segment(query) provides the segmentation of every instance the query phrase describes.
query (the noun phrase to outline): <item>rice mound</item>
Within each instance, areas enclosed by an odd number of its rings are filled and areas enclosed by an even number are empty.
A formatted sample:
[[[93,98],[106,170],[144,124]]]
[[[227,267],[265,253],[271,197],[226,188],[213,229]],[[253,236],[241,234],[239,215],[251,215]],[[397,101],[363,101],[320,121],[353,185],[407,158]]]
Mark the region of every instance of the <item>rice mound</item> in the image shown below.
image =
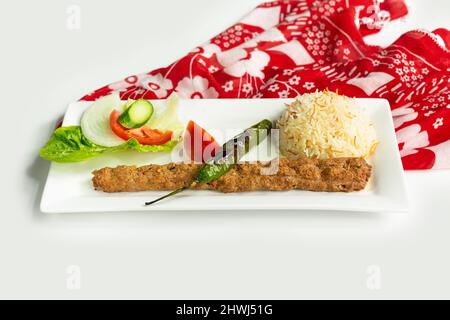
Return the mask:
[[[374,128],[368,117],[354,99],[326,91],[302,95],[293,103],[289,105],[277,123],[279,129],[280,147],[281,154],[289,159],[310,158],[328,159],[346,157],[368,157],[374,153],[378,144]]]

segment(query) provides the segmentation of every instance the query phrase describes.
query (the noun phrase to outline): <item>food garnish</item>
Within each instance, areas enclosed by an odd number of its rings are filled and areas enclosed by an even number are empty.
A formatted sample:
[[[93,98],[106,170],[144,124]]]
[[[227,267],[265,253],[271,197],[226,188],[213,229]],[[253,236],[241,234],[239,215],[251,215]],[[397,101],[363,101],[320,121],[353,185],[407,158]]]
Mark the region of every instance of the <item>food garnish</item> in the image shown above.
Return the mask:
[[[101,98],[96,101],[83,112],[81,119],[81,132],[88,140],[95,144],[106,147],[113,147],[118,146],[124,143],[123,139],[117,136],[111,129],[109,120],[111,112],[115,110],[121,110],[123,103],[120,99],[119,94],[113,94]]]
[[[249,128],[224,144],[215,157],[211,159],[201,167],[193,182],[188,186],[184,186],[173,191],[155,200],[145,203],[146,206],[153,204],[169,197],[175,195],[193,187],[199,183],[203,183],[208,184],[220,178],[232,169],[238,162],[252,147],[257,145],[269,135],[272,128],[272,121],[265,119]]]
[[[203,163],[215,156],[216,152],[222,147],[217,143],[213,136],[209,134],[206,130],[193,121],[190,121],[187,126],[183,140],[184,142],[184,149],[187,154],[192,161],[199,163]]]
[[[123,126],[120,122],[120,112],[116,110],[112,110],[110,117],[110,126],[112,130],[117,136],[126,141],[127,141],[131,138],[135,138],[138,142],[144,145],[160,145],[164,144],[172,139],[172,131],[168,131],[162,132],[157,129],[152,129],[148,126],[144,125],[136,129],[128,129]]]
[[[62,162],[78,162],[85,161],[101,154],[127,150],[134,150],[140,152],[170,152],[180,141],[183,127],[177,118],[177,109],[178,97],[171,95],[166,102],[167,106],[164,111],[151,116],[147,123],[136,129],[129,129],[120,124],[119,119],[123,111],[129,110],[137,101],[130,100],[127,102],[121,101],[119,94],[112,94],[99,99],[90,106],[82,115],[80,126],[69,126],[56,129],[49,141],[40,151],[41,157],[49,161]],[[137,105],[143,105],[142,101]]]
[[[105,153],[110,153],[129,150],[145,153],[150,152],[169,152],[178,144],[178,140],[172,140],[162,145],[141,145],[136,139],[132,138],[115,147],[107,147],[98,145],[92,142],[84,136],[80,126],[70,126],[66,127],[61,127],[56,130],[48,142],[40,151],[40,156],[44,159],[51,161],[62,163],[80,162],[85,161]]]
[[[135,101],[128,107],[126,109],[119,118],[119,123],[124,127],[130,129],[134,129],[139,128],[145,125],[150,119],[153,114],[154,110],[153,106],[150,101],[144,99],[140,99]]]
[[[146,125],[151,128],[159,130],[163,132],[166,131],[173,131],[173,139],[181,137],[184,127],[178,120],[178,114],[179,96],[175,94],[171,94],[167,99],[165,103],[166,105],[164,112],[157,114],[153,115],[149,121]]]

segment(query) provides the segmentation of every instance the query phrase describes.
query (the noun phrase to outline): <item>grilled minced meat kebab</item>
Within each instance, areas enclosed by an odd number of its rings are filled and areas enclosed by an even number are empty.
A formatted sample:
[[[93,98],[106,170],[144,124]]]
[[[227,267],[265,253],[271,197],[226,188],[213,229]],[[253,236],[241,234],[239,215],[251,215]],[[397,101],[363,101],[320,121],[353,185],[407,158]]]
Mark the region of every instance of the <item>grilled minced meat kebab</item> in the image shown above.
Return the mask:
[[[213,190],[226,193],[256,191],[260,190],[275,191],[292,190],[296,189],[301,190],[336,192],[351,192],[363,190],[366,186],[371,175],[372,168],[363,158],[340,158],[325,160],[307,158],[295,160],[279,159],[278,170],[272,163],[273,174],[268,174],[271,170],[268,164],[259,162],[255,163],[244,163],[238,164],[220,178],[209,183],[193,183],[202,166],[201,164],[173,163],[165,165],[149,165],[140,167],[132,166],[121,166],[114,168],[104,168],[93,172],[93,184],[95,189],[109,193],[120,192],[129,192],[159,190],[173,190],[193,185],[191,189],[204,190]]]

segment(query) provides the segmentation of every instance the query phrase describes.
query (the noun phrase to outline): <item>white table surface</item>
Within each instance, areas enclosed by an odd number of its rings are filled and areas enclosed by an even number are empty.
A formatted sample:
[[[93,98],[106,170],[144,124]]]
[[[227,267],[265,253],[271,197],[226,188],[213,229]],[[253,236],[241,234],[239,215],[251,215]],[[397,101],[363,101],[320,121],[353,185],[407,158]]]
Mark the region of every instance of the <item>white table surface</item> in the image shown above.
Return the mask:
[[[250,212],[78,214],[44,215],[39,210],[39,203],[49,164],[38,158],[38,151],[48,138],[55,120],[64,110],[68,103],[93,89],[131,74],[164,66],[223,29],[262,1],[258,0],[200,0],[180,1],[132,0],[117,2],[103,0],[39,1],[10,0],[3,3],[0,13],[1,58],[0,89],[2,94],[1,193],[2,209],[0,213],[0,297],[7,298],[271,298],[450,298],[450,192],[450,171],[407,172],[408,189],[411,199],[411,211],[407,214],[372,214],[305,212]],[[397,22],[370,40],[387,44],[408,29],[449,27],[450,2],[446,0],[410,0],[412,14],[405,21]],[[81,30],[72,31],[66,28],[66,9],[71,3],[81,7]],[[74,289],[66,285],[72,265],[80,269],[80,289]],[[373,278],[372,270],[379,271],[380,287],[367,285]]]

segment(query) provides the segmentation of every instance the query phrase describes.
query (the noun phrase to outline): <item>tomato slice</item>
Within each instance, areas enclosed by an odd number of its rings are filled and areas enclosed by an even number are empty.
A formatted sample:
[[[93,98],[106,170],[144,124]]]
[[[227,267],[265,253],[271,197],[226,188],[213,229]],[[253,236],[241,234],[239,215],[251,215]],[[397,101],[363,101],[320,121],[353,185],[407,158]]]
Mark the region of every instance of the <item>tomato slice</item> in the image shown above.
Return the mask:
[[[216,153],[221,147],[209,133],[204,129],[193,121],[190,121],[187,126],[184,137],[184,149],[192,161],[202,163],[207,161],[211,158],[215,156]]]
[[[126,141],[130,139],[130,137],[127,133],[128,129],[121,125],[119,121],[119,118],[121,114],[118,110],[113,110],[110,115],[110,126],[112,130],[117,136]]]
[[[156,129],[152,129],[146,126],[136,129],[131,130],[126,128],[120,124],[119,119],[121,113],[117,110],[113,110],[110,115],[110,126],[112,130],[117,136],[126,141],[134,137],[140,144],[145,145],[161,145],[166,143],[172,139],[172,131],[168,131],[162,132]]]
[[[129,136],[136,139],[140,143],[144,145],[160,145],[164,144],[172,139],[172,131],[168,131],[162,132],[156,129],[152,129],[148,127],[144,126],[137,129],[130,130],[127,132]]]

